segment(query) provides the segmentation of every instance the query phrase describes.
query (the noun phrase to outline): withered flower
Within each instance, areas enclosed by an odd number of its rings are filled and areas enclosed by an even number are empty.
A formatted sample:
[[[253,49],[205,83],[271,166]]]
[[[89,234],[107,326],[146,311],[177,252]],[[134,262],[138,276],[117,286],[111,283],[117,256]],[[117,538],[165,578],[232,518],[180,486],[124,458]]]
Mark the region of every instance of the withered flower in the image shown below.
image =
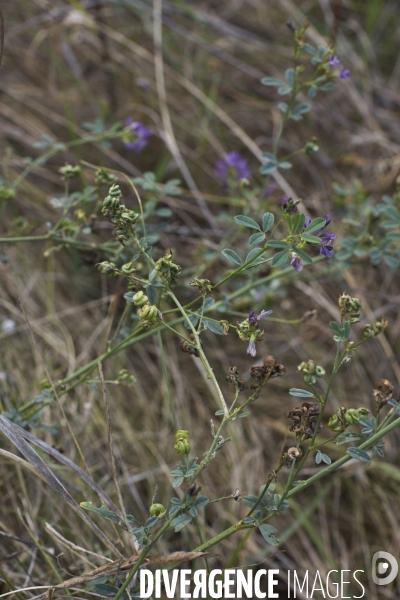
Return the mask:
[[[295,407],[289,412],[288,416],[293,422],[290,431],[295,432],[297,439],[302,438],[302,441],[312,438],[315,432],[316,427],[320,412],[320,404],[309,402],[304,402],[301,407]],[[321,424],[318,431],[322,428]]]
[[[239,391],[243,391],[245,387],[245,385],[244,381],[240,380],[239,377],[239,372],[236,366],[232,366],[234,367],[229,367],[228,374],[226,377],[226,381],[233,384],[238,387]]]
[[[378,411],[392,399],[394,390],[394,387],[389,380],[385,379],[381,379],[377,384],[376,388],[373,392],[375,399]]]

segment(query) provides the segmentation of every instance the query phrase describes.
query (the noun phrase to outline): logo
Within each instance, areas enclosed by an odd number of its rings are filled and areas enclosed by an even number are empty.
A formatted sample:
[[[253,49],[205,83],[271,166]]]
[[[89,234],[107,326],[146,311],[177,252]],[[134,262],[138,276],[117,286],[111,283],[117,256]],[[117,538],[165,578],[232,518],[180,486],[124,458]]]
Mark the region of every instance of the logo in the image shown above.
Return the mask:
[[[392,582],[396,577],[398,573],[398,565],[397,561],[394,556],[387,552],[381,551],[375,553],[372,559],[372,576],[373,580],[376,585],[386,585]],[[381,577],[389,572],[389,564],[391,568],[389,574],[384,577]]]

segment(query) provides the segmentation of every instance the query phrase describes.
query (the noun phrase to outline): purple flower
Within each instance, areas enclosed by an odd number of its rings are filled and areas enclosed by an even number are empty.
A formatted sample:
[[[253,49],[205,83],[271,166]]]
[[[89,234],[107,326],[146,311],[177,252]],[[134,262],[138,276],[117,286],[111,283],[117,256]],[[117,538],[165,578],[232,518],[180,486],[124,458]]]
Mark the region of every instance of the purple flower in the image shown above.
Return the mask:
[[[299,272],[303,270],[303,264],[300,258],[296,253],[292,252],[292,257],[290,261],[290,265],[293,266],[296,271]]]
[[[248,179],[251,175],[247,159],[243,157],[236,151],[229,151],[222,160],[217,161],[215,167],[215,174],[216,178],[221,180],[222,184],[226,186],[229,180],[233,178],[238,181],[242,179]]]
[[[257,356],[256,355],[256,349],[255,340],[251,338],[247,349],[247,354],[253,357]]]
[[[142,151],[143,149],[148,143],[147,139],[153,134],[142,122],[133,121],[132,117],[129,117],[126,121],[126,135],[122,137],[124,144],[127,150],[132,150],[138,153]]]
[[[332,256],[333,248],[334,247],[329,244],[332,240],[336,238],[336,235],[332,233],[328,232],[324,233],[319,236],[321,240],[320,249],[320,255],[329,258],[333,257]]]
[[[255,312],[251,310],[249,313],[249,323],[252,324],[258,323],[271,314],[272,314],[273,310],[262,310],[258,316]]]
[[[346,79],[350,77],[350,70],[346,69],[347,68],[342,67],[339,73],[339,77],[343,79]]]
[[[333,67],[339,65],[340,63],[339,59],[334,55],[332,55],[328,60],[328,62],[329,66]]]
[[[312,232],[312,235],[317,235],[331,223],[331,220],[328,213],[327,215],[324,215],[325,223],[321,228]],[[305,218],[304,227],[305,230],[311,222],[312,221],[311,217],[307,215]]]
[[[270,196],[277,188],[277,184],[273,183],[271,183],[266,187],[264,195],[265,199],[266,198]]]

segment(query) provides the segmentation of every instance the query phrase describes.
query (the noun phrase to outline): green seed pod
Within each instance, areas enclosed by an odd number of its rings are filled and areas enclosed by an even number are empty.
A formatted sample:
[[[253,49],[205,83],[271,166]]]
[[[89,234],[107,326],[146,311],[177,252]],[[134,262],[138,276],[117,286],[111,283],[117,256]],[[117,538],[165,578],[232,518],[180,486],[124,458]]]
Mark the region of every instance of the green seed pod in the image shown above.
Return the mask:
[[[82,170],[80,166],[66,165],[65,166],[60,168],[58,172],[61,174],[64,180],[68,180],[78,176],[81,174]]]
[[[148,303],[148,298],[144,293],[143,291],[138,291],[133,297],[133,302],[135,305],[140,307],[147,303]]]
[[[356,409],[357,414],[359,419],[363,419],[367,417],[369,413],[369,410],[363,407],[359,407],[361,408]]]
[[[97,265],[100,272],[104,274],[113,274],[116,267],[115,263],[111,262],[105,261]]]
[[[174,444],[174,448],[178,453],[182,455],[186,455],[189,454],[191,449],[189,444],[188,441],[185,441],[181,440],[183,441],[178,441]]]
[[[124,264],[121,268],[121,272],[125,275],[129,275],[136,271],[136,270],[133,266],[132,262]]]
[[[138,316],[142,319],[146,319],[148,316],[151,309],[151,305],[148,303],[147,303],[141,307],[139,311],[138,309]]]
[[[166,513],[166,509],[163,505],[159,503],[155,503],[150,507],[149,511],[150,517],[158,516],[158,520],[159,519],[163,518]]]
[[[324,368],[320,366],[317,366],[315,370],[315,373],[316,377],[321,377],[325,376],[326,372]]]
[[[333,415],[332,415],[328,422],[328,426],[331,430],[335,432],[339,432],[342,431],[343,428],[337,415],[335,414]]]
[[[119,197],[118,198],[122,196],[122,193],[120,188],[119,185],[115,184],[114,184],[110,187],[109,191],[109,195],[115,198],[115,197]]]
[[[158,314],[158,308],[154,305],[152,305],[148,314],[147,317],[150,320],[154,320],[157,318]]]
[[[178,442],[179,439],[189,440],[189,432],[186,430],[177,430],[175,434],[175,438]]]
[[[353,424],[357,423],[359,420],[357,413],[355,409],[348,409],[346,412],[344,417],[345,419],[346,424],[350,425]]]
[[[313,375],[309,374],[305,374],[304,377],[304,382],[307,384],[315,384],[316,382],[316,377]]]
[[[306,365],[305,372],[311,375],[313,375],[315,374],[316,366],[314,362],[315,361],[309,361]]]

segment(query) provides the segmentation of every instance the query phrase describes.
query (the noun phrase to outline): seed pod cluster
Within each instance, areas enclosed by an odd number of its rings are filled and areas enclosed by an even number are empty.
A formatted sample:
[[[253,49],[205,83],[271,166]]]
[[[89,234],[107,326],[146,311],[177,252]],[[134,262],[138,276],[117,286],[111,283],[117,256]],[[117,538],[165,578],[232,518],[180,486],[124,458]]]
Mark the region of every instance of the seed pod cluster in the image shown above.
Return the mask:
[[[257,381],[257,384],[253,384],[251,387],[254,389],[261,386],[265,383],[270,379],[280,376],[284,376],[286,372],[286,367],[282,364],[277,364],[276,360],[274,356],[269,355],[263,359],[263,365],[255,365],[251,367],[250,376]]]
[[[293,422],[289,430],[296,434],[296,438],[304,440],[312,438],[314,434],[320,413],[320,404],[309,402],[308,401],[303,403],[301,407],[295,407],[289,412],[288,416]],[[321,425],[318,430],[320,432]]]
[[[343,432],[349,425],[356,424],[362,419],[364,419],[369,415],[369,410],[363,407],[356,409],[347,409],[341,406],[335,414],[331,416],[328,422],[328,426],[332,431],[337,432]]]

